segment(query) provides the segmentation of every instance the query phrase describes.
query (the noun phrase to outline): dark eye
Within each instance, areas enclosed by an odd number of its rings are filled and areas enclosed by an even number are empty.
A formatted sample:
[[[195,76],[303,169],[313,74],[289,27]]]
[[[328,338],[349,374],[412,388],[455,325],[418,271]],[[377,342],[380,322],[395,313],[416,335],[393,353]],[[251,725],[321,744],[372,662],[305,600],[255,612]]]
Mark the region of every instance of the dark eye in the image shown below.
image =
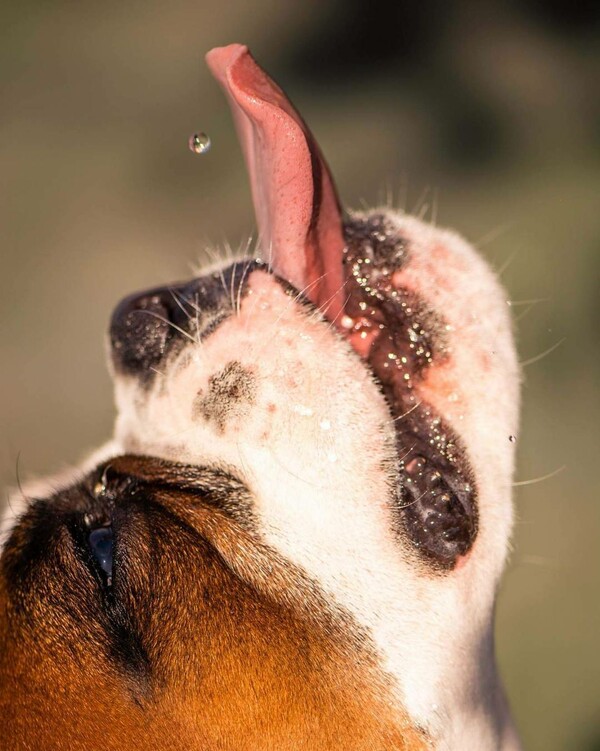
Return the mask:
[[[109,587],[112,583],[113,563],[113,531],[111,526],[105,526],[94,529],[90,532],[88,538],[88,545],[92,555],[99,567],[106,577],[106,582]]]

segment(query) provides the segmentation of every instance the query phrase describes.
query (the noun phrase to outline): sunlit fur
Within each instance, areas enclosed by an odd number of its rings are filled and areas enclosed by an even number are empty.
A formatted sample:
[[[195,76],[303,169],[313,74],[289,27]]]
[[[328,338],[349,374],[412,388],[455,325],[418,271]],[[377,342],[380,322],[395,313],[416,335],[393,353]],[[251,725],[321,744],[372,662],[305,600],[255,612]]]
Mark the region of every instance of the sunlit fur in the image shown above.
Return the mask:
[[[408,717],[414,728],[423,728],[432,749],[510,750],[519,748],[496,672],[493,651],[493,602],[507,553],[512,520],[511,491],[514,446],[508,438],[517,432],[519,377],[505,296],[482,259],[458,235],[428,226],[417,219],[383,209],[411,246],[410,260],[393,282],[418,293],[446,321],[447,358],[431,367],[415,387],[418,398],[429,402],[462,439],[478,486],[479,531],[472,550],[453,572],[434,571],[396,530],[392,488],[397,479],[393,417],[367,366],[330,322],[287,291],[265,270],[252,271],[245,280],[247,291],[230,290],[237,311],[202,342],[187,337],[184,348],[158,372],[149,390],[132,377],[115,377],[117,416],[114,440],[101,451],[100,457],[123,454],[151,455],[173,461],[224,468],[250,488],[258,538],[319,587],[330,606],[347,614],[373,645],[376,671],[391,693],[399,717]],[[257,390],[249,408],[223,424],[194,415],[195,399],[208,388],[210,378],[235,360],[253,375]]]

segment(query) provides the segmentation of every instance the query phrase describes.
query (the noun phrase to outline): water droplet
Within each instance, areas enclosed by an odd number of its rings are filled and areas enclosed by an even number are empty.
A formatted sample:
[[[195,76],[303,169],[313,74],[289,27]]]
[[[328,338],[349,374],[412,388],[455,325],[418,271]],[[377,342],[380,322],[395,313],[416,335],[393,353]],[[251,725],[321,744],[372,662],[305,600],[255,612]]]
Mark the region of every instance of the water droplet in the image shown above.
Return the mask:
[[[210,137],[206,133],[200,132],[191,135],[188,141],[189,150],[197,154],[204,154],[210,149],[211,143]]]
[[[516,436],[514,435],[510,435],[509,437],[509,441],[513,443],[517,442],[516,441]]]

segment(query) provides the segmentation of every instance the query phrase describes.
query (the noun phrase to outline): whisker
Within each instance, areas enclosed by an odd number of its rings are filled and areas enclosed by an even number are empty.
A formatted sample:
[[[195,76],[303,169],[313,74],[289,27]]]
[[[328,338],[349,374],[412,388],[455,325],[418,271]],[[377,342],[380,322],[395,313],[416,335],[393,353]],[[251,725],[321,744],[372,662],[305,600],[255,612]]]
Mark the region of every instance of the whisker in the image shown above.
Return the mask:
[[[169,291],[173,299],[178,306],[182,311],[189,321],[191,321],[192,317],[189,312],[184,306],[181,300],[181,296],[177,294],[177,292],[172,288],[170,288]],[[188,301],[183,298],[183,299],[186,303]]]
[[[417,403],[404,413],[401,415],[397,417],[392,420],[394,422],[398,421],[406,417],[410,414],[422,404],[422,401],[420,401]]]
[[[532,303],[524,309],[519,315],[513,317],[514,322],[517,323],[525,317],[536,307],[537,303]]]
[[[549,298],[533,298],[531,299],[519,300],[517,301],[507,300],[506,303],[509,307],[515,307],[519,306],[535,304],[549,301]]]
[[[403,213],[406,213],[408,204],[409,196],[409,177],[407,173],[404,173],[400,182],[400,186],[398,189],[398,206]]]
[[[258,359],[262,354],[271,344],[277,333],[277,326],[283,317],[290,309],[293,304],[303,295],[322,280],[325,276],[324,273],[307,285],[294,296],[290,298],[283,309],[272,324],[271,326],[273,333],[263,344],[263,345],[256,355]]]
[[[412,501],[408,503],[404,504],[400,504],[394,508],[400,509],[404,509],[409,507],[413,505],[423,498],[426,495],[427,491],[424,491],[423,493]]]
[[[24,502],[28,505],[32,502],[25,493],[21,482],[20,471],[20,467],[21,451],[18,451],[16,458],[15,467],[15,476],[18,489],[21,495]],[[9,509],[14,513],[14,509],[12,508],[11,499],[9,495],[8,500]]]
[[[520,363],[520,367],[526,367],[534,363],[539,361],[554,351],[566,341],[566,337],[564,337],[547,349],[541,353]]]
[[[329,320],[327,318],[327,330],[330,331],[335,329],[338,318],[342,317],[345,313],[344,312],[347,305],[352,295],[351,291],[346,297],[342,306],[333,319]],[[345,281],[338,292],[342,290],[347,283],[348,280]],[[337,296],[338,293],[335,293],[330,300]],[[326,310],[329,306],[328,304]]]
[[[514,260],[517,254],[517,252],[515,249],[508,257],[496,272],[499,277],[502,277]]]
[[[246,263],[238,288],[236,299],[236,306],[235,311],[238,316],[240,315],[241,307],[241,295],[243,286],[250,267],[250,263]]]
[[[215,265],[219,263],[217,269],[223,288],[224,292],[227,293],[227,287],[223,271],[224,262],[222,258],[215,252],[213,252],[215,259],[213,262]]]
[[[385,192],[385,204],[387,208],[391,210],[394,204],[394,194],[392,182],[391,178],[386,179]]]
[[[156,318],[166,324],[170,326],[177,331],[183,336],[194,343],[197,343],[195,339],[187,332],[175,324],[164,317],[152,311],[146,310],[137,310],[136,313],[145,314],[152,316]]]
[[[418,215],[418,219],[422,221],[423,221],[426,215],[430,208],[430,204],[428,203],[424,203],[421,208]]]
[[[413,444],[413,446],[407,450],[405,454],[404,454],[398,458],[398,462],[401,462],[409,456],[411,452],[415,449],[416,445],[417,444]]]
[[[439,196],[439,190],[437,187],[433,189],[432,196],[432,204],[431,217],[430,221],[433,227],[437,227],[438,216]]]
[[[552,478],[559,474],[566,469],[567,464],[562,466],[547,474],[539,477],[528,480],[523,481],[519,481],[512,483],[513,487],[526,486],[539,483]]]
[[[326,300],[318,306],[318,310],[326,319],[326,313],[332,303],[341,291],[345,288],[349,281],[347,278],[332,295]],[[349,294],[346,299],[342,308],[336,315],[331,323],[335,322],[339,316],[343,311],[346,305],[350,298],[351,294]],[[321,276],[325,279],[326,273]]]
[[[544,567],[559,571],[560,567],[557,563],[557,561],[543,556],[530,554],[528,554],[519,556],[515,563],[517,564],[526,564]]]
[[[473,243],[474,247],[481,249],[493,242],[500,237],[508,232],[512,228],[514,223],[510,222],[509,224],[508,222],[493,229],[480,238],[479,240]]]
[[[275,463],[288,474],[298,480],[311,487],[322,489],[326,488],[326,486],[312,482],[298,475],[290,470],[276,455],[272,449],[270,449],[270,454]]]
[[[230,291],[229,290],[231,309],[235,311],[235,293],[234,295],[235,278],[238,264],[237,261],[234,261],[232,271],[231,269]]]
[[[421,213],[424,206],[427,208],[427,204],[425,202],[430,192],[430,186],[425,186],[421,193],[417,202],[414,207],[410,213],[416,216],[419,211],[419,218],[422,219]]]

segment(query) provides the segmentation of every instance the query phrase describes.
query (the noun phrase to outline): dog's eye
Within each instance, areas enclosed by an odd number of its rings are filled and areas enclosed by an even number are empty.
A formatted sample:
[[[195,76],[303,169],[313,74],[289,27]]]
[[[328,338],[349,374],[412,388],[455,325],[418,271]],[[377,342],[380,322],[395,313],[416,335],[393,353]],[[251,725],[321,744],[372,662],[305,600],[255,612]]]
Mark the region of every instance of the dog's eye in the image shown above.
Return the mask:
[[[88,536],[88,545],[92,555],[98,565],[105,575],[108,586],[112,583],[113,563],[113,531],[111,526],[104,526],[91,531]]]

